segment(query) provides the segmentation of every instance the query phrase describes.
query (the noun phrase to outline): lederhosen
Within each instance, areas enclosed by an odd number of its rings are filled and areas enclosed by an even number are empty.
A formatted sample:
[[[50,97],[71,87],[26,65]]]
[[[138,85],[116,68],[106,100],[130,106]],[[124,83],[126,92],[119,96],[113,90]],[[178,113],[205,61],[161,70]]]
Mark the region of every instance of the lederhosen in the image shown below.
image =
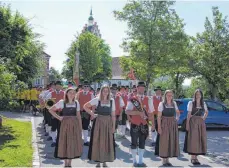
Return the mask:
[[[80,124],[77,118],[77,103],[75,103],[75,107],[66,107],[66,105],[64,102],[64,108],[62,109],[61,116],[63,116],[63,119],[58,127],[57,132],[57,145],[55,149],[54,157],[62,159],[70,159],[79,158],[82,154],[83,150],[82,137],[81,138],[82,134],[80,127]]]
[[[175,107],[171,108],[167,108],[163,102],[163,108],[161,122],[162,135],[158,134],[157,136],[155,150],[155,155],[159,156],[162,158],[178,157],[180,153],[179,140],[179,135],[177,122],[175,118],[176,110],[175,112]]]
[[[192,115],[189,122],[189,130],[187,131],[186,132],[185,138],[184,147],[183,151],[191,155],[205,155],[207,151],[207,138],[205,121],[201,118],[204,112],[204,107],[198,108],[197,109],[192,101],[192,110],[191,115]]]
[[[97,113],[98,115],[96,119],[94,119],[93,126],[92,126],[90,142],[88,154],[88,159],[91,160],[102,163],[105,162],[112,162],[116,159],[115,148],[115,144],[113,130],[113,123],[111,115],[112,111],[112,99],[110,102],[110,107],[105,106],[101,106],[101,102],[99,100],[97,108]]]
[[[90,123],[90,116],[84,109],[80,111],[82,120],[82,126],[83,130],[88,130]],[[84,104],[80,104],[80,106],[84,106]],[[88,94],[91,92],[86,93]]]
[[[139,119],[136,120],[139,121],[140,118],[140,124],[138,126],[135,122],[135,116],[131,116],[132,120],[131,123],[132,121],[130,129],[131,141],[131,149],[136,149],[137,147],[137,146],[141,149],[145,149],[145,142],[149,134],[149,129],[147,121],[143,119],[141,119],[140,116],[137,116]]]

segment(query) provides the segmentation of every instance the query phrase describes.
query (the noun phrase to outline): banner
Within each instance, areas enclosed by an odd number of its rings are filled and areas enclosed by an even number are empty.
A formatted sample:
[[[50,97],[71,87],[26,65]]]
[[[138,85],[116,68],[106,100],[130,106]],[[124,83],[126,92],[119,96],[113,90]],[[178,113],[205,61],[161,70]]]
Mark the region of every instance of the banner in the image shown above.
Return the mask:
[[[79,84],[79,52],[77,51],[74,59],[73,74],[73,80],[75,83],[77,87]]]

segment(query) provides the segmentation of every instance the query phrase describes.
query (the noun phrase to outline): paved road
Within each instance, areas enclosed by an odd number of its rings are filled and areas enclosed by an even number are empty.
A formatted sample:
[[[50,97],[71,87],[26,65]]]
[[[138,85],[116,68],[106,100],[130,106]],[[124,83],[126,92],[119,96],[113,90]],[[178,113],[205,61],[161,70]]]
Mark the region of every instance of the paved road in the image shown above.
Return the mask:
[[[208,155],[199,159],[203,165],[200,167],[229,167],[229,160],[226,160],[226,158],[229,159],[229,131],[208,131]],[[54,148],[50,148],[51,142],[46,141],[47,137],[44,137],[44,131],[41,127],[42,117],[35,117],[35,121],[37,128],[37,135],[38,145],[40,156],[41,167],[61,167],[64,165],[63,162],[53,157],[53,152]],[[121,141],[117,141],[119,148],[116,148],[116,152],[117,158],[114,162],[106,164],[112,167],[132,167],[132,161],[131,156],[129,150],[130,141],[130,137],[128,135],[127,138]],[[150,167],[161,167],[161,158],[154,156],[154,147],[149,146],[151,141],[147,140],[146,151],[144,155],[145,159],[144,162]],[[77,167],[95,167],[96,163],[92,162],[87,159],[87,155],[88,147],[84,147],[84,152],[82,158],[73,160],[72,166]],[[177,167],[193,167],[190,162],[190,158],[186,153],[181,152],[181,157],[177,158],[170,159],[172,164]],[[180,141],[181,151],[182,151],[184,139],[184,133],[180,132]]]
[[[27,113],[15,112],[6,112],[0,111],[0,115],[1,115],[5,117],[15,119],[21,121],[31,121],[31,117],[32,117],[31,113],[25,112]]]

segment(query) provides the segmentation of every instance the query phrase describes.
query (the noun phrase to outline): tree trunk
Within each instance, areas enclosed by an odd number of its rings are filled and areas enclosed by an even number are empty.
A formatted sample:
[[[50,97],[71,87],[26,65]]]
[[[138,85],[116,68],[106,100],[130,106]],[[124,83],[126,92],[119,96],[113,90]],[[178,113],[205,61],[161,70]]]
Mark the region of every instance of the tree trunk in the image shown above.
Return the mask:
[[[211,99],[216,101],[217,99],[217,88],[215,84],[210,84],[209,93],[210,93],[210,97]]]

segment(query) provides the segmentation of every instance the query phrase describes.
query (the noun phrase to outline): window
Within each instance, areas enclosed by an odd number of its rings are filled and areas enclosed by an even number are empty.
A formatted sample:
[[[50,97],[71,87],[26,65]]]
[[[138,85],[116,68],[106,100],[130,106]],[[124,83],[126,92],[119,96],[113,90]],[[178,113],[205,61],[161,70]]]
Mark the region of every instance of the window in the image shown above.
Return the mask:
[[[223,106],[217,103],[213,102],[206,102],[207,106],[209,110],[223,111],[224,111],[224,110]]]
[[[178,107],[182,105],[184,103],[181,101],[176,101]]]

